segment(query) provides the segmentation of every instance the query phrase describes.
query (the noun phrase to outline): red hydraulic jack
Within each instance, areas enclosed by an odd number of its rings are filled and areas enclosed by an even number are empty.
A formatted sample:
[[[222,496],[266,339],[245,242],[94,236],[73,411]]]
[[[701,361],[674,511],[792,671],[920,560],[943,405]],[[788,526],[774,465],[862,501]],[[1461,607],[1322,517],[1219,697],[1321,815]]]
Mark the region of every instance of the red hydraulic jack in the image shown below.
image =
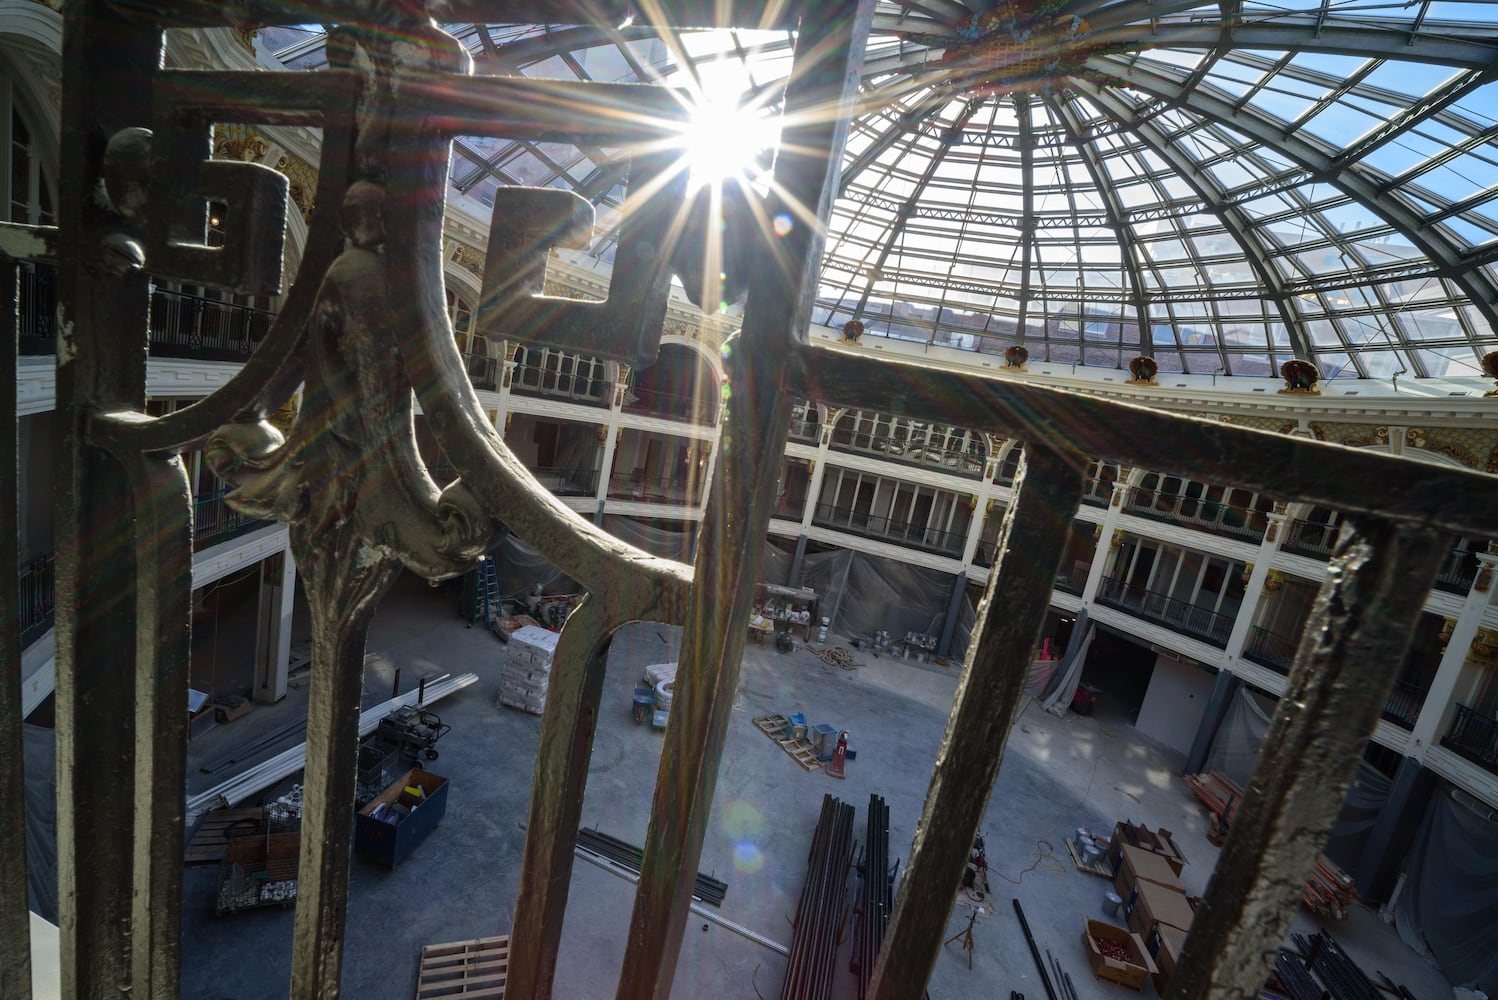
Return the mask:
[[[845,766],[847,751],[848,731],[841,731],[839,735],[832,759],[825,768],[828,775],[840,779],[845,779]]]

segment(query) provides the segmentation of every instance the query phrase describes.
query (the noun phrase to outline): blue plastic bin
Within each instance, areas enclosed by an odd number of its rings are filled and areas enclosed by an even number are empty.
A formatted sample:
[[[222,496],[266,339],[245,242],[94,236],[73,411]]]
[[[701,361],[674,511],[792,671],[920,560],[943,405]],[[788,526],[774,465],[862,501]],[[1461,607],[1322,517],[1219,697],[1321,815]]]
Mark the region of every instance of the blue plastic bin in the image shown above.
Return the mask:
[[[633,721],[637,724],[641,724],[650,720],[654,704],[654,690],[647,687],[633,687],[632,710]]]
[[[804,714],[800,713],[793,713],[788,716],[788,725],[786,738],[795,740],[799,740],[807,737],[807,726]]]
[[[826,724],[815,724],[812,728],[812,738],[818,758],[826,762],[834,756],[839,731],[836,727]]]

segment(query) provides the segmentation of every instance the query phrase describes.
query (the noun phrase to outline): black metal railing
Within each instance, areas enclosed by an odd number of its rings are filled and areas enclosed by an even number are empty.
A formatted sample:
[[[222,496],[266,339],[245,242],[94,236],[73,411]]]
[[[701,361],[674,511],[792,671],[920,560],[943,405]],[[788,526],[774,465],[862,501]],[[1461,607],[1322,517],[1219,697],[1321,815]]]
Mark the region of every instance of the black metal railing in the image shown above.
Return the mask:
[[[539,396],[567,399],[581,404],[597,406],[607,406],[611,403],[612,383],[590,371],[580,374],[569,369],[535,365],[519,364],[514,369],[511,382],[511,391],[522,395]]]
[[[463,353],[462,356],[468,376],[475,389],[494,391],[498,389],[498,359],[484,354]]]
[[[1109,507],[1114,490],[1114,480],[1094,478],[1087,481],[1085,491],[1082,497],[1082,502],[1089,505],[1101,507]]]
[[[689,506],[695,506],[701,503],[705,483],[674,477],[644,477],[631,474],[616,474],[609,477],[607,497],[611,499],[649,503]]]
[[[33,560],[23,566],[18,579],[18,597],[22,648],[27,647],[51,629],[54,621],[55,596],[55,555],[49,554]]]
[[[1174,630],[1221,648],[1225,646],[1233,625],[1233,618],[1139,586],[1127,584],[1120,578],[1106,577],[1099,590],[1098,601],[1107,606],[1130,613],[1140,618],[1170,627]]]
[[[975,552],[973,563],[977,565],[992,568],[997,558],[997,543],[990,541],[980,541]]]
[[[622,408],[623,412],[707,425],[714,425],[718,419],[718,400],[709,395],[671,393],[648,388],[631,387],[626,393]]]
[[[1418,684],[1400,680],[1393,685],[1382,714],[1384,719],[1402,726],[1407,729],[1413,729],[1426,699],[1428,688]]]
[[[229,489],[225,488],[193,500],[193,532],[194,548],[199,550],[228,540],[271,522],[251,517],[229,506],[225,499]]]
[[[1476,578],[1479,567],[1479,562],[1474,551],[1463,549],[1452,549],[1443,561],[1434,584],[1435,588],[1450,593],[1464,595],[1469,592]]]
[[[1149,519],[1180,524],[1217,534],[1257,541],[1262,537],[1267,526],[1267,518],[1262,512],[1208,500],[1135,487],[1129,493],[1126,503],[1127,512]]]
[[[904,465],[939,469],[965,478],[982,479],[985,467],[985,458],[960,449],[928,446],[924,441],[871,435],[866,433],[835,433],[831,443],[832,450],[844,453],[866,454]],[[1012,474],[1007,482],[1012,485]]]
[[[592,468],[572,468],[539,466],[531,469],[532,473],[540,484],[556,496],[566,497],[573,496],[596,496],[599,477],[599,470]]]
[[[1290,553],[1323,560],[1328,559],[1332,551],[1341,528],[1341,524],[1331,524],[1295,519],[1287,523],[1285,537],[1282,544],[1283,550]]]
[[[788,436],[790,440],[815,445],[819,443],[820,437],[820,425],[816,420],[792,419]]]
[[[1057,575],[1054,589],[1065,593],[1080,597],[1084,592],[1088,571],[1084,569],[1079,571],[1075,570],[1070,571],[1063,569]]]
[[[1498,719],[1477,712],[1469,706],[1458,704],[1450,729],[1441,741],[1443,745],[1492,772],[1498,773]]]
[[[817,504],[812,523],[865,537],[894,541],[909,547],[943,555],[960,556],[965,542],[965,534],[926,527],[916,524],[861,512],[828,504]]]
[[[1278,634],[1254,625],[1248,633],[1243,650],[1244,657],[1252,661],[1268,667],[1282,674],[1287,674],[1293,662],[1299,639]]]
[[[264,310],[167,289],[157,288],[152,290],[150,318],[150,351],[153,356],[202,360],[243,361],[270,329],[274,314]]]
[[[22,262],[18,267],[17,329],[19,354],[29,356],[55,355],[56,351],[57,277],[55,265],[36,262]]]

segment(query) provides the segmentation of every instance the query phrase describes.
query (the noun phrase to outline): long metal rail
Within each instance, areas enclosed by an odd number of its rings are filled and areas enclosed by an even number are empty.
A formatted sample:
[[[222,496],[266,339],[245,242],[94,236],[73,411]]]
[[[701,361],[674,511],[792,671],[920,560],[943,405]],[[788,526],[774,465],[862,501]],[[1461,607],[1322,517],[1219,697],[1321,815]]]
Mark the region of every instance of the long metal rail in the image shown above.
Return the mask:
[[[828,794],[824,800],[809,854],[806,878],[798,905],[789,960],[780,996],[782,1000],[825,1000],[830,995],[836,966],[835,957],[843,915],[847,876],[853,860],[853,807]]]

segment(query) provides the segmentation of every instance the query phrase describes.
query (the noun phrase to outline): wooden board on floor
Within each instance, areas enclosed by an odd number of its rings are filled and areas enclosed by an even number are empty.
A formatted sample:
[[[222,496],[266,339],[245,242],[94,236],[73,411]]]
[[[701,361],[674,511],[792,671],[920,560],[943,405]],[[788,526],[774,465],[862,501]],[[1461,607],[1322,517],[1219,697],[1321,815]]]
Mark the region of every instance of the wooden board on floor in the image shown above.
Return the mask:
[[[1104,856],[1095,862],[1090,865],[1084,862],[1072,838],[1066,838],[1064,842],[1077,870],[1111,880],[1114,876]]]
[[[471,940],[428,945],[422,949],[415,1000],[436,1000],[444,998],[503,998],[508,962],[508,936],[496,936]]]
[[[775,716],[766,716],[753,719],[753,724],[773,741],[805,770],[812,771],[823,769],[824,764],[817,756],[814,745],[808,740],[794,740],[786,738],[786,724],[783,717]]]
[[[265,812],[263,807],[216,810],[202,815],[185,851],[184,860],[185,865],[216,864],[224,859],[228,833],[232,827],[243,833],[263,832],[265,828]]]

